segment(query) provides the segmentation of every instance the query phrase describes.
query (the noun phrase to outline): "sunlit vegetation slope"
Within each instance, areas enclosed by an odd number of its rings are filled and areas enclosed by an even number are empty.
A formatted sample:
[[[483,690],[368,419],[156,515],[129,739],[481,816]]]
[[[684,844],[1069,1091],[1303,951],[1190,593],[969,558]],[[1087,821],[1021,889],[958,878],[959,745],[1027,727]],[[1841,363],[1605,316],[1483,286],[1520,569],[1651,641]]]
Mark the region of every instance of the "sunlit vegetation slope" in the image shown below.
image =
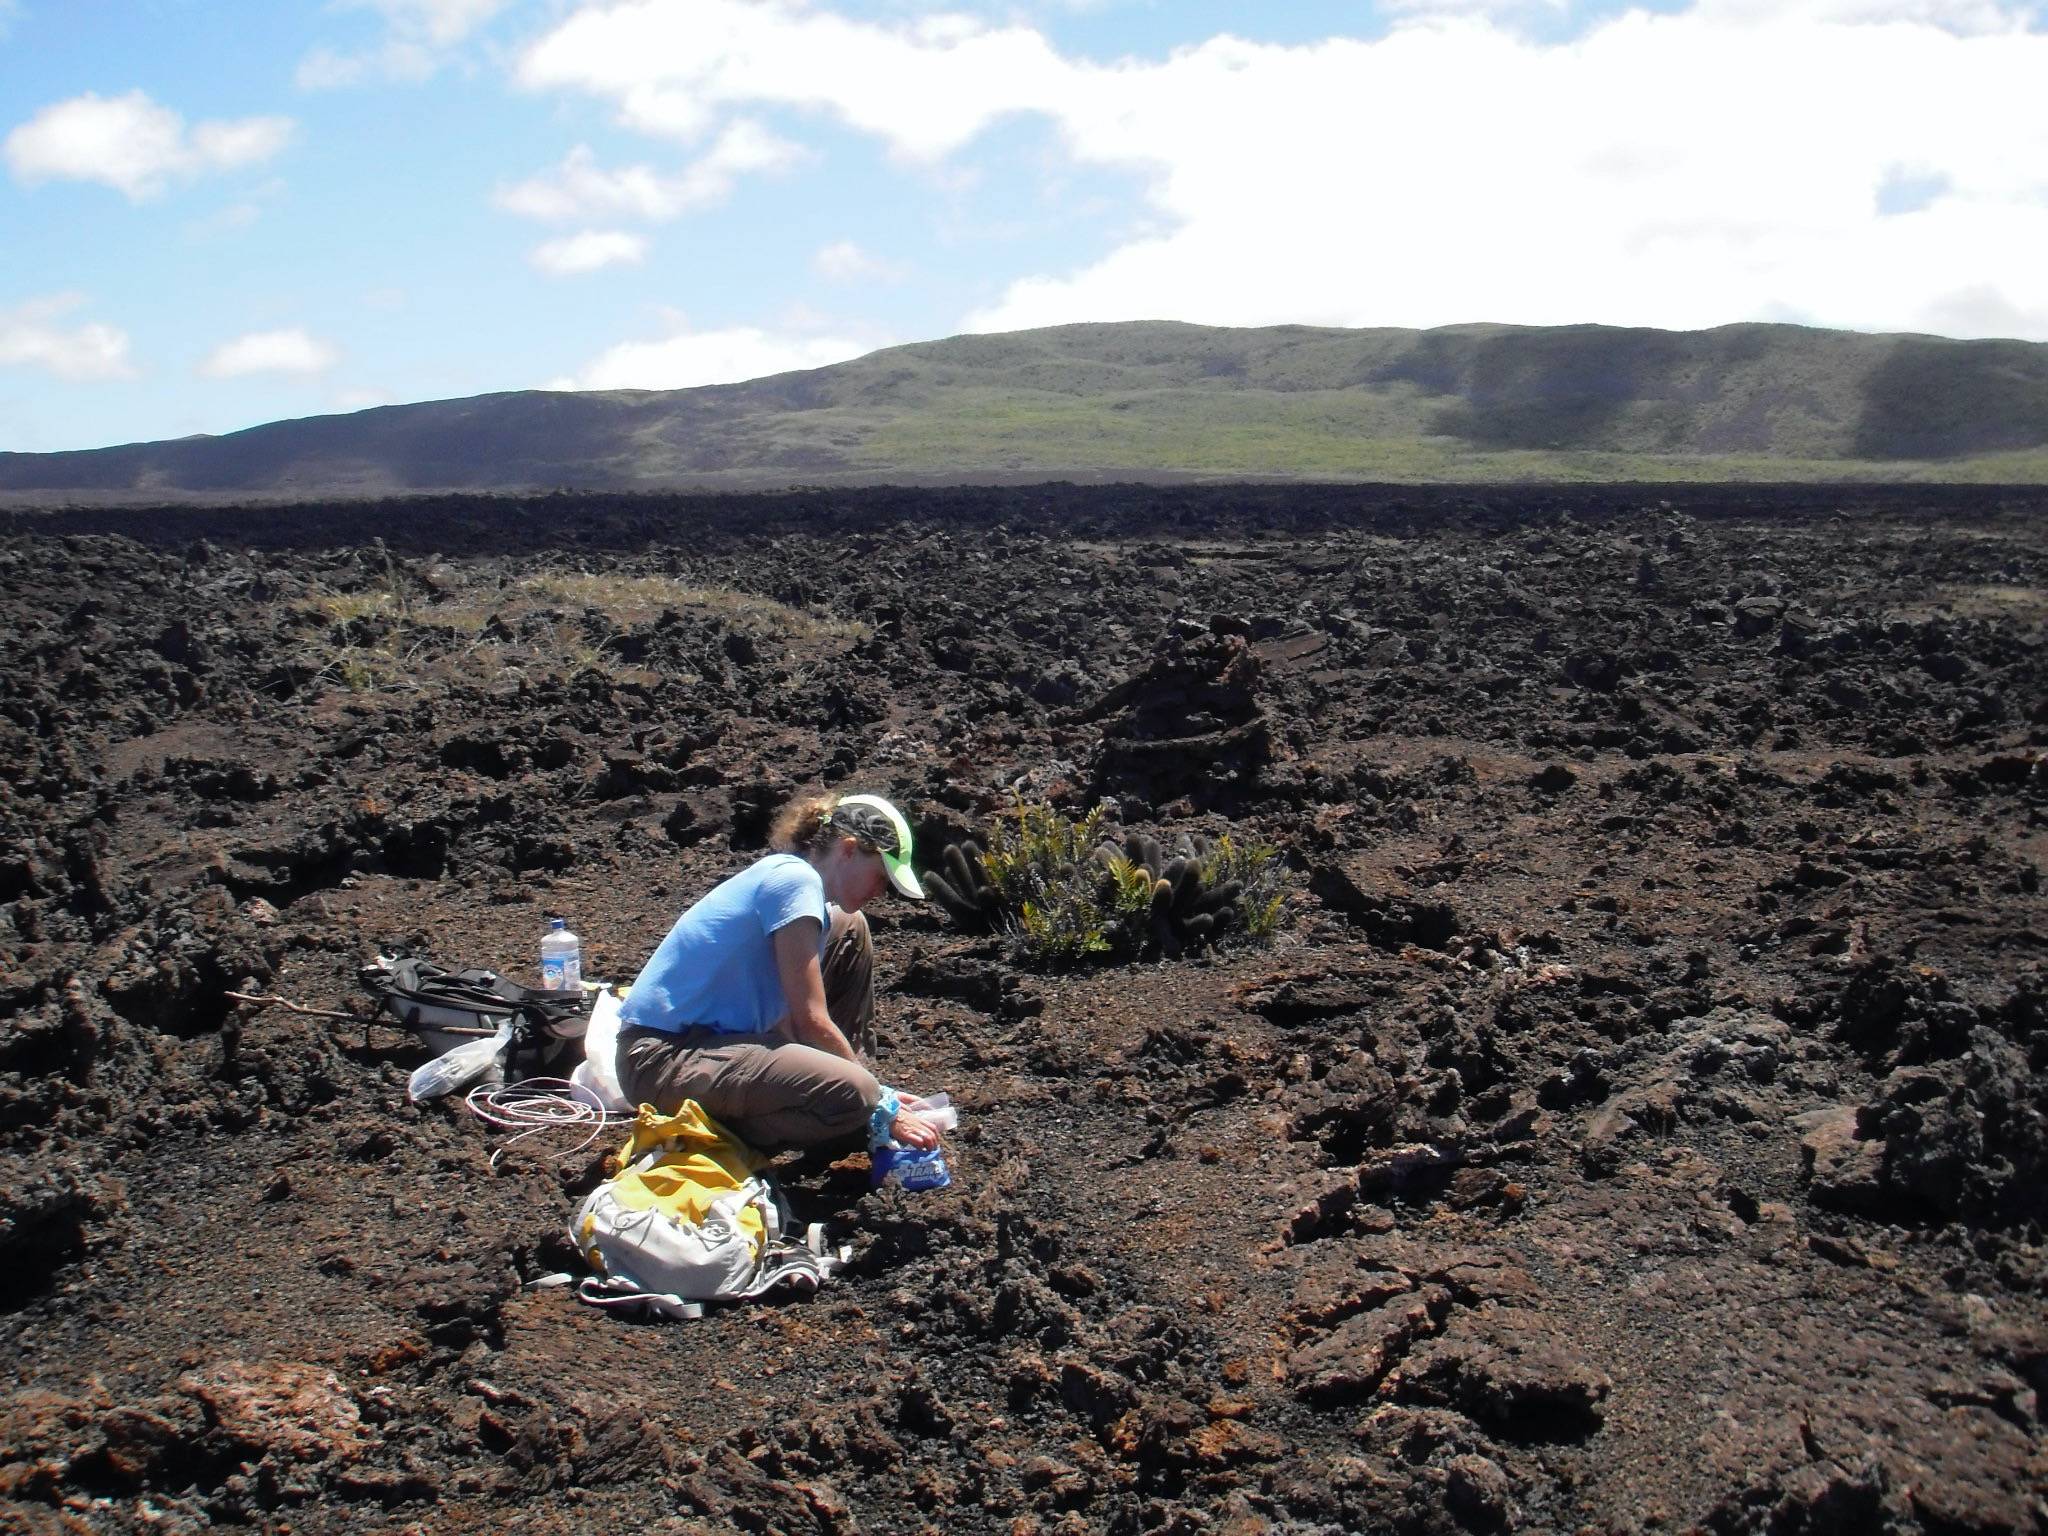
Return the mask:
[[[1837,332],[1781,325],[1736,325],[1697,333],[1599,327],[1454,326],[1434,330],[1226,329],[1167,323],[1121,323],[965,337],[888,349],[843,364],[734,385],[676,391],[518,392],[274,423],[238,433],[61,454],[0,454],[0,491],[107,495],[384,493],[409,489],[706,486],[1080,477],[1394,480],[1869,480],[2048,481],[2048,344]]]

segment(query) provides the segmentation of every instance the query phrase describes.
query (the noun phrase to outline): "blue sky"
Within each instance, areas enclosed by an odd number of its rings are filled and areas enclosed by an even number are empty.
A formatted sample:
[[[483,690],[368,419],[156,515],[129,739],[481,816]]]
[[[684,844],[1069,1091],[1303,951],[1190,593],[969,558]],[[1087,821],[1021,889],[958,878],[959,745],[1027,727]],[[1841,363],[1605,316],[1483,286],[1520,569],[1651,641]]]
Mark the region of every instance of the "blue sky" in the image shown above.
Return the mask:
[[[682,387],[822,364],[899,342],[1080,320],[1170,318],[1217,324],[1433,325],[1475,320],[1696,327],[1753,319],[2048,341],[2048,14],[2000,0],[1702,0],[1631,7],[1531,0],[1239,5],[1200,0],[1020,0],[1019,4],[798,0],[0,0],[0,450],[45,451],[231,430],[274,419],[519,388]]]

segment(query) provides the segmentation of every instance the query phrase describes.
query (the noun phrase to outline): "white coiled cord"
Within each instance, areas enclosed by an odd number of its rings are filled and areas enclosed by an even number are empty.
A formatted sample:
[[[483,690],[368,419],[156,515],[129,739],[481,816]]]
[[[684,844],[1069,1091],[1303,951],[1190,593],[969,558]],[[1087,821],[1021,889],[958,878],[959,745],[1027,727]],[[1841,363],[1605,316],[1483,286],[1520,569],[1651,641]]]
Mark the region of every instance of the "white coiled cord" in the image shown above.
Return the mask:
[[[607,1128],[634,1123],[636,1112],[607,1110],[585,1089],[564,1078],[534,1077],[495,1087],[484,1085],[469,1090],[464,1102],[471,1113],[488,1124],[516,1132],[491,1154],[490,1165],[495,1170],[503,1154],[532,1137],[581,1129],[583,1133],[574,1145],[555,1155],[559,1161],[574,1157],[589,1147]]]

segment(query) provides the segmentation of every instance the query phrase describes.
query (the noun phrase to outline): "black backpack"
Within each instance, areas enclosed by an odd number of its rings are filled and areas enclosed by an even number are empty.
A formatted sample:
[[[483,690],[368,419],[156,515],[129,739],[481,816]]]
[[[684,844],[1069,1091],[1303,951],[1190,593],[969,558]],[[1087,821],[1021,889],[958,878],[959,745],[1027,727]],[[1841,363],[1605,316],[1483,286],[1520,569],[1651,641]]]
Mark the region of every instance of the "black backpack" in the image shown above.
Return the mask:
[[[530,989],[481,967],[452,971],[429,960],[402,951],[383,955],[359,973],[364,986],[378,1001],[379,1008],[420,1039],[437,1056],[471,1039],[494,1035],[509,1018],[514,1028],[510,1067],[520,1076],[540,1074],[564,1075],[582,1055],[582,1038],[588,1026],[590,1006],[587,993]]]

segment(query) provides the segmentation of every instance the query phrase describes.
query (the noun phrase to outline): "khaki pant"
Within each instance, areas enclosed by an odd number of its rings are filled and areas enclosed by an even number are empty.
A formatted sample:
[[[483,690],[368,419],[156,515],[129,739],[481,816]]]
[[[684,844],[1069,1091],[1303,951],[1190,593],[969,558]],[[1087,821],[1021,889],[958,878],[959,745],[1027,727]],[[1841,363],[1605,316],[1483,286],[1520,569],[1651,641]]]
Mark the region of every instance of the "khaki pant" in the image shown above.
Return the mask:
[[[628,1026],[619,1035],[617,1075],[626,1099],[673,1114],[684,1100],[693,1100],[755,1149],[768,1152],[845,1140],[862,1131],[881,1095],[880,1083],[863,1065],[794,1041],[784,1025],[763,1034],[733,1034],[694,1028],[679,1034]],[[828,1013],[858,1052],[872,1059],[874,998],[872,941],[865,917],[833,909],[822,965]]]

